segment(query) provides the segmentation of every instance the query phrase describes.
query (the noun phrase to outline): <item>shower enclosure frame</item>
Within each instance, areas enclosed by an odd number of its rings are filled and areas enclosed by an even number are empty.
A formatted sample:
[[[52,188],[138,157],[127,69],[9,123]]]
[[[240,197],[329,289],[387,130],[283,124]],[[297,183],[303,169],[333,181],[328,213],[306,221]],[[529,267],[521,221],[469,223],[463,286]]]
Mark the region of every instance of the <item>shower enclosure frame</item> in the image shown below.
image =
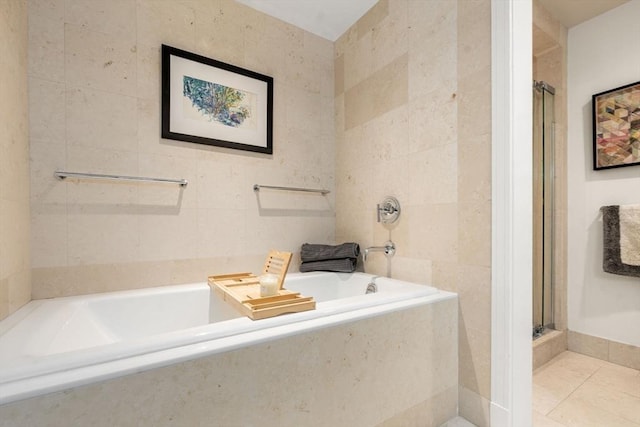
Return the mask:
[[[555,104],[555,88],[546,82],[542,81],[534,81],[533,88],[533,174],[533,221],[534,225],[533,248],[533,286],[532,293],[533,301],[532,308],[533,312],[532,335],[535,338],[542,336],[545,331],[555,329],[555,290],[556,232],[555,215],[556,209],[555,202],[556,194],[555,135],[556,131]]]

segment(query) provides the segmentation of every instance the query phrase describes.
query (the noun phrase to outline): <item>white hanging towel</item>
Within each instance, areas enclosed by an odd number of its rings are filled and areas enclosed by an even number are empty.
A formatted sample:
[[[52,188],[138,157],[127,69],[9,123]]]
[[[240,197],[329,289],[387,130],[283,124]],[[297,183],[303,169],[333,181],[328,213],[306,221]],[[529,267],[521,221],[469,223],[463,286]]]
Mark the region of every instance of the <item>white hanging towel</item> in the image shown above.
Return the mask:
[[[620,233],[620,257],[622,262],[629,265],[640,266],[640,204],[632,205],[620,205],[619,211]]]

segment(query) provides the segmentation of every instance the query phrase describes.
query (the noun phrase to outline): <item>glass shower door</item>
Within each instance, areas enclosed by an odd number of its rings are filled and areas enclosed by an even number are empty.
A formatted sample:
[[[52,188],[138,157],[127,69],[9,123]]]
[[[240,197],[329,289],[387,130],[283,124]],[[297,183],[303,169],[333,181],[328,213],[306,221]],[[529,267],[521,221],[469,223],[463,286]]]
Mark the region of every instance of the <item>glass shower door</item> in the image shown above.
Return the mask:
[[[534,161],[533,170],[533,206],[534,210],[533,223],[533,337],[541,336],[545,329],[554,329],[553,311],[554,245],[554,183],[555,175],[554,152],[555,115],[554,104],[554,96],[555,90],[545,82],[535,82],[534,86],[533,149],[533,157]]]

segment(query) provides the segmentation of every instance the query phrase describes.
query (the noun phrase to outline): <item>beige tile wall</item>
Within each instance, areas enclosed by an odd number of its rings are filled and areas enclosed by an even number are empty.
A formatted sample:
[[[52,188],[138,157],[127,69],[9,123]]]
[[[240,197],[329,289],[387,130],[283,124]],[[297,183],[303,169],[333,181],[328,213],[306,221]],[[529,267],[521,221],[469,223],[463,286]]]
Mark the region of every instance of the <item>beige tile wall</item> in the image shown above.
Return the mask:
[[[0,407],[0,419],[12,426],[140,426],[223,426],[227,427],[266,426],[342,426],[346,427],[397,426],[439,426],[456,415],[457,401],[457,306],[455,298],[318,330],[227,352],[8,404]]]
[[[90,2],[82,0],[33,0],[29,2],[29,56],[31,171],[31,204],[33,296],[39,298],[203,280],[209,273],[260,270],[266,252],[272,248],[297,252],[303,242],[333,243],[335,230],[334,195],[335,190],[333,43],[229,0],[200,0],[185,2],[165,0],[127,0]],[[274,77],[274,156],[160,139],[160,46],[164,43]],[[59,182],[52,175],[57,170],[189,179],[186,189],[171,185],[119,184],[99,182]],[[253,183],[332,189],[327,197],[263,192],[257,197],[252,190]]]
[[[432,284],[441,288],[458,292],[460,297],[459,345],[460,407],[461,414],[479,425],[488,425],[488,402],[490,398],[491,216],[491,146],[490,1],[486,0],[382,0],[336,42],[335,50],[337,167],[336,240],[356,240],[364,246],[379,245],[390,238],[397,244],[397,252],[390,265],[393,277]],[[399,222],[386,228],[376,222],[375,206],[388,194],[397,197],[403,207]],[[385,275],[388,265],[382,254],[374,253],[364,268],[370,272]]]
[[[27,78],[27,45],[28,33],[26,0],[11,0],[0,3],[0,83],[0,319],[4,318],[30,300],[31,292],[29,260],[29,150],[28,127]]]
[[[640,369],[640,347],[610,340],[569,330],[568,333],[568,349],[572,351],[634,369]]]

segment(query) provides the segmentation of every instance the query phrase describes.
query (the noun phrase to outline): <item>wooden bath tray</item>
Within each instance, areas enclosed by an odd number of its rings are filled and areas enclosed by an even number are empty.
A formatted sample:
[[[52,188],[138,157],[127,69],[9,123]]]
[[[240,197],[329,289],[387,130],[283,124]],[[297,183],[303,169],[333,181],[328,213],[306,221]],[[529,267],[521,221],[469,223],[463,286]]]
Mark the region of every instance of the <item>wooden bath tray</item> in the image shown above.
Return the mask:
[[[313,297],[300,296],[300,293],[282,289],[278,290],[278,295],[266,297],[261,297],[258,277],[250,273],[236,273],[234,274],[209,276],[208,281],[213,290],[238,311],[254,320],[277,316],[281,314],[299,312],[315,309],[315,302]]]

